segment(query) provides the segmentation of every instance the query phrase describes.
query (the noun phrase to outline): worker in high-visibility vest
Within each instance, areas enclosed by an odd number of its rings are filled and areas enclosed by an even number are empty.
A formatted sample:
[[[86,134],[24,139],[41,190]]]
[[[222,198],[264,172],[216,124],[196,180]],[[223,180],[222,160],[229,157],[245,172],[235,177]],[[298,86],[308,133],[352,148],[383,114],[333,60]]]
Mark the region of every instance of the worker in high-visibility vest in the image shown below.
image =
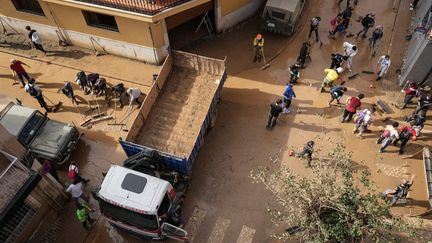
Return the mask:
[[[257,34],[253,41],[254,51],[254,57],[253,62],[256,62],[257,60],[261,61],[262,55],[262,49],[264,45],[264,39],[261,34]]]

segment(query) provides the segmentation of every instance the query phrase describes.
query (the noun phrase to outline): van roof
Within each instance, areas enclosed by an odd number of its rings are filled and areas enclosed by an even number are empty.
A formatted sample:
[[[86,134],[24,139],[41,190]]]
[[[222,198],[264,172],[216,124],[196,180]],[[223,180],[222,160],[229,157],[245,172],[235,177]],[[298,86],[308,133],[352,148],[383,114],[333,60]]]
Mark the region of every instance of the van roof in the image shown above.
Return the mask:
[[[98,194],[104,200],[115,205],[145,214],[156,214],[160,204],[166,192],[170,186],[170,183],[161,179],[142,173],[116,165],[112,165],[104,179]]]
[[[266,9],[268,7],[282,10],[294,12],[298,4],[301,0],[268,0],[266,6],[265,5]]]

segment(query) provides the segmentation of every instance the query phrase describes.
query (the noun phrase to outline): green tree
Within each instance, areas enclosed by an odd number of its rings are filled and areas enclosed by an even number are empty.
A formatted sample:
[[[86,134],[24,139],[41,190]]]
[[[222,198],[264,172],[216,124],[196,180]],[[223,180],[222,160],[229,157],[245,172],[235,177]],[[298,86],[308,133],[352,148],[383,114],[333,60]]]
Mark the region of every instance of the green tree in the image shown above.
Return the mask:
[[[287,239],[294,237],[313,242],[358,242],[364,240],[375,240],[390,239],[389,230],[396,227],[402,226],[400,219],[392,216],[389,211],[388,205],[378,192],[370,177],[368,170],[352,168],[351,153],[347,153],[343,144],[337,144],[335,148],[330,151],[326,159],[314,159],[311,169],[312,173],[307,177],[297,175],[285,165],[281,165],[277,170],[271,170],[266,167],[260,168],[250,173],[255,182],[263,183],[275,196],[282,207],[278,209],[268,208],[272,221],[278,226],[286,226],[289,230],[274,236],[279,239]]]

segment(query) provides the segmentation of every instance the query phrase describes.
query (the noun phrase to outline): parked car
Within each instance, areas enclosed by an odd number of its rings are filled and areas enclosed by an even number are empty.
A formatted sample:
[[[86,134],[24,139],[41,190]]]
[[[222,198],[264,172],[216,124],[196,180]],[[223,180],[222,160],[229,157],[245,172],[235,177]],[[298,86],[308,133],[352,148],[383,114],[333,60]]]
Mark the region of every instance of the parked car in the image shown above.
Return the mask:
[[[68,161],[72,153],[75,149],[80,138],[80,134],[74,125],[60,122],[49,119],[46,115],[35,109],[15,104],[11,102],[0,101],[0,124],[22,144],[27,150],[26,160],[31,166],[33,159],[47,159],[60,165]]]
[[[306,0],[268,0],[264,8],[262,15],[263,21],[262,28],[270,32],[286,35],[292,35],[294,32],[296,23],[301,13]]]

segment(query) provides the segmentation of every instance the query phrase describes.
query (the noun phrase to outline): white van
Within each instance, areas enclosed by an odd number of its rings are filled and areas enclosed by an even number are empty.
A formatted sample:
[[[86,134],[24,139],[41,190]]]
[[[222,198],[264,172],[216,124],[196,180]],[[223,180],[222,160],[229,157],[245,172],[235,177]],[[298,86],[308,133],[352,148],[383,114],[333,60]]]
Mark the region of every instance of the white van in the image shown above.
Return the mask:
[[[135,235],[156,240],[162,239],[166,237],[183,241],[188,241],[187,232],[180,228],[165,222],[167,218],[168,213],[176,199],[176,193],[170,183],[164,180],[142,173],[116,165],[112,165],[105,177],[97,196],[101,212],[108,220],[111,224]]]

